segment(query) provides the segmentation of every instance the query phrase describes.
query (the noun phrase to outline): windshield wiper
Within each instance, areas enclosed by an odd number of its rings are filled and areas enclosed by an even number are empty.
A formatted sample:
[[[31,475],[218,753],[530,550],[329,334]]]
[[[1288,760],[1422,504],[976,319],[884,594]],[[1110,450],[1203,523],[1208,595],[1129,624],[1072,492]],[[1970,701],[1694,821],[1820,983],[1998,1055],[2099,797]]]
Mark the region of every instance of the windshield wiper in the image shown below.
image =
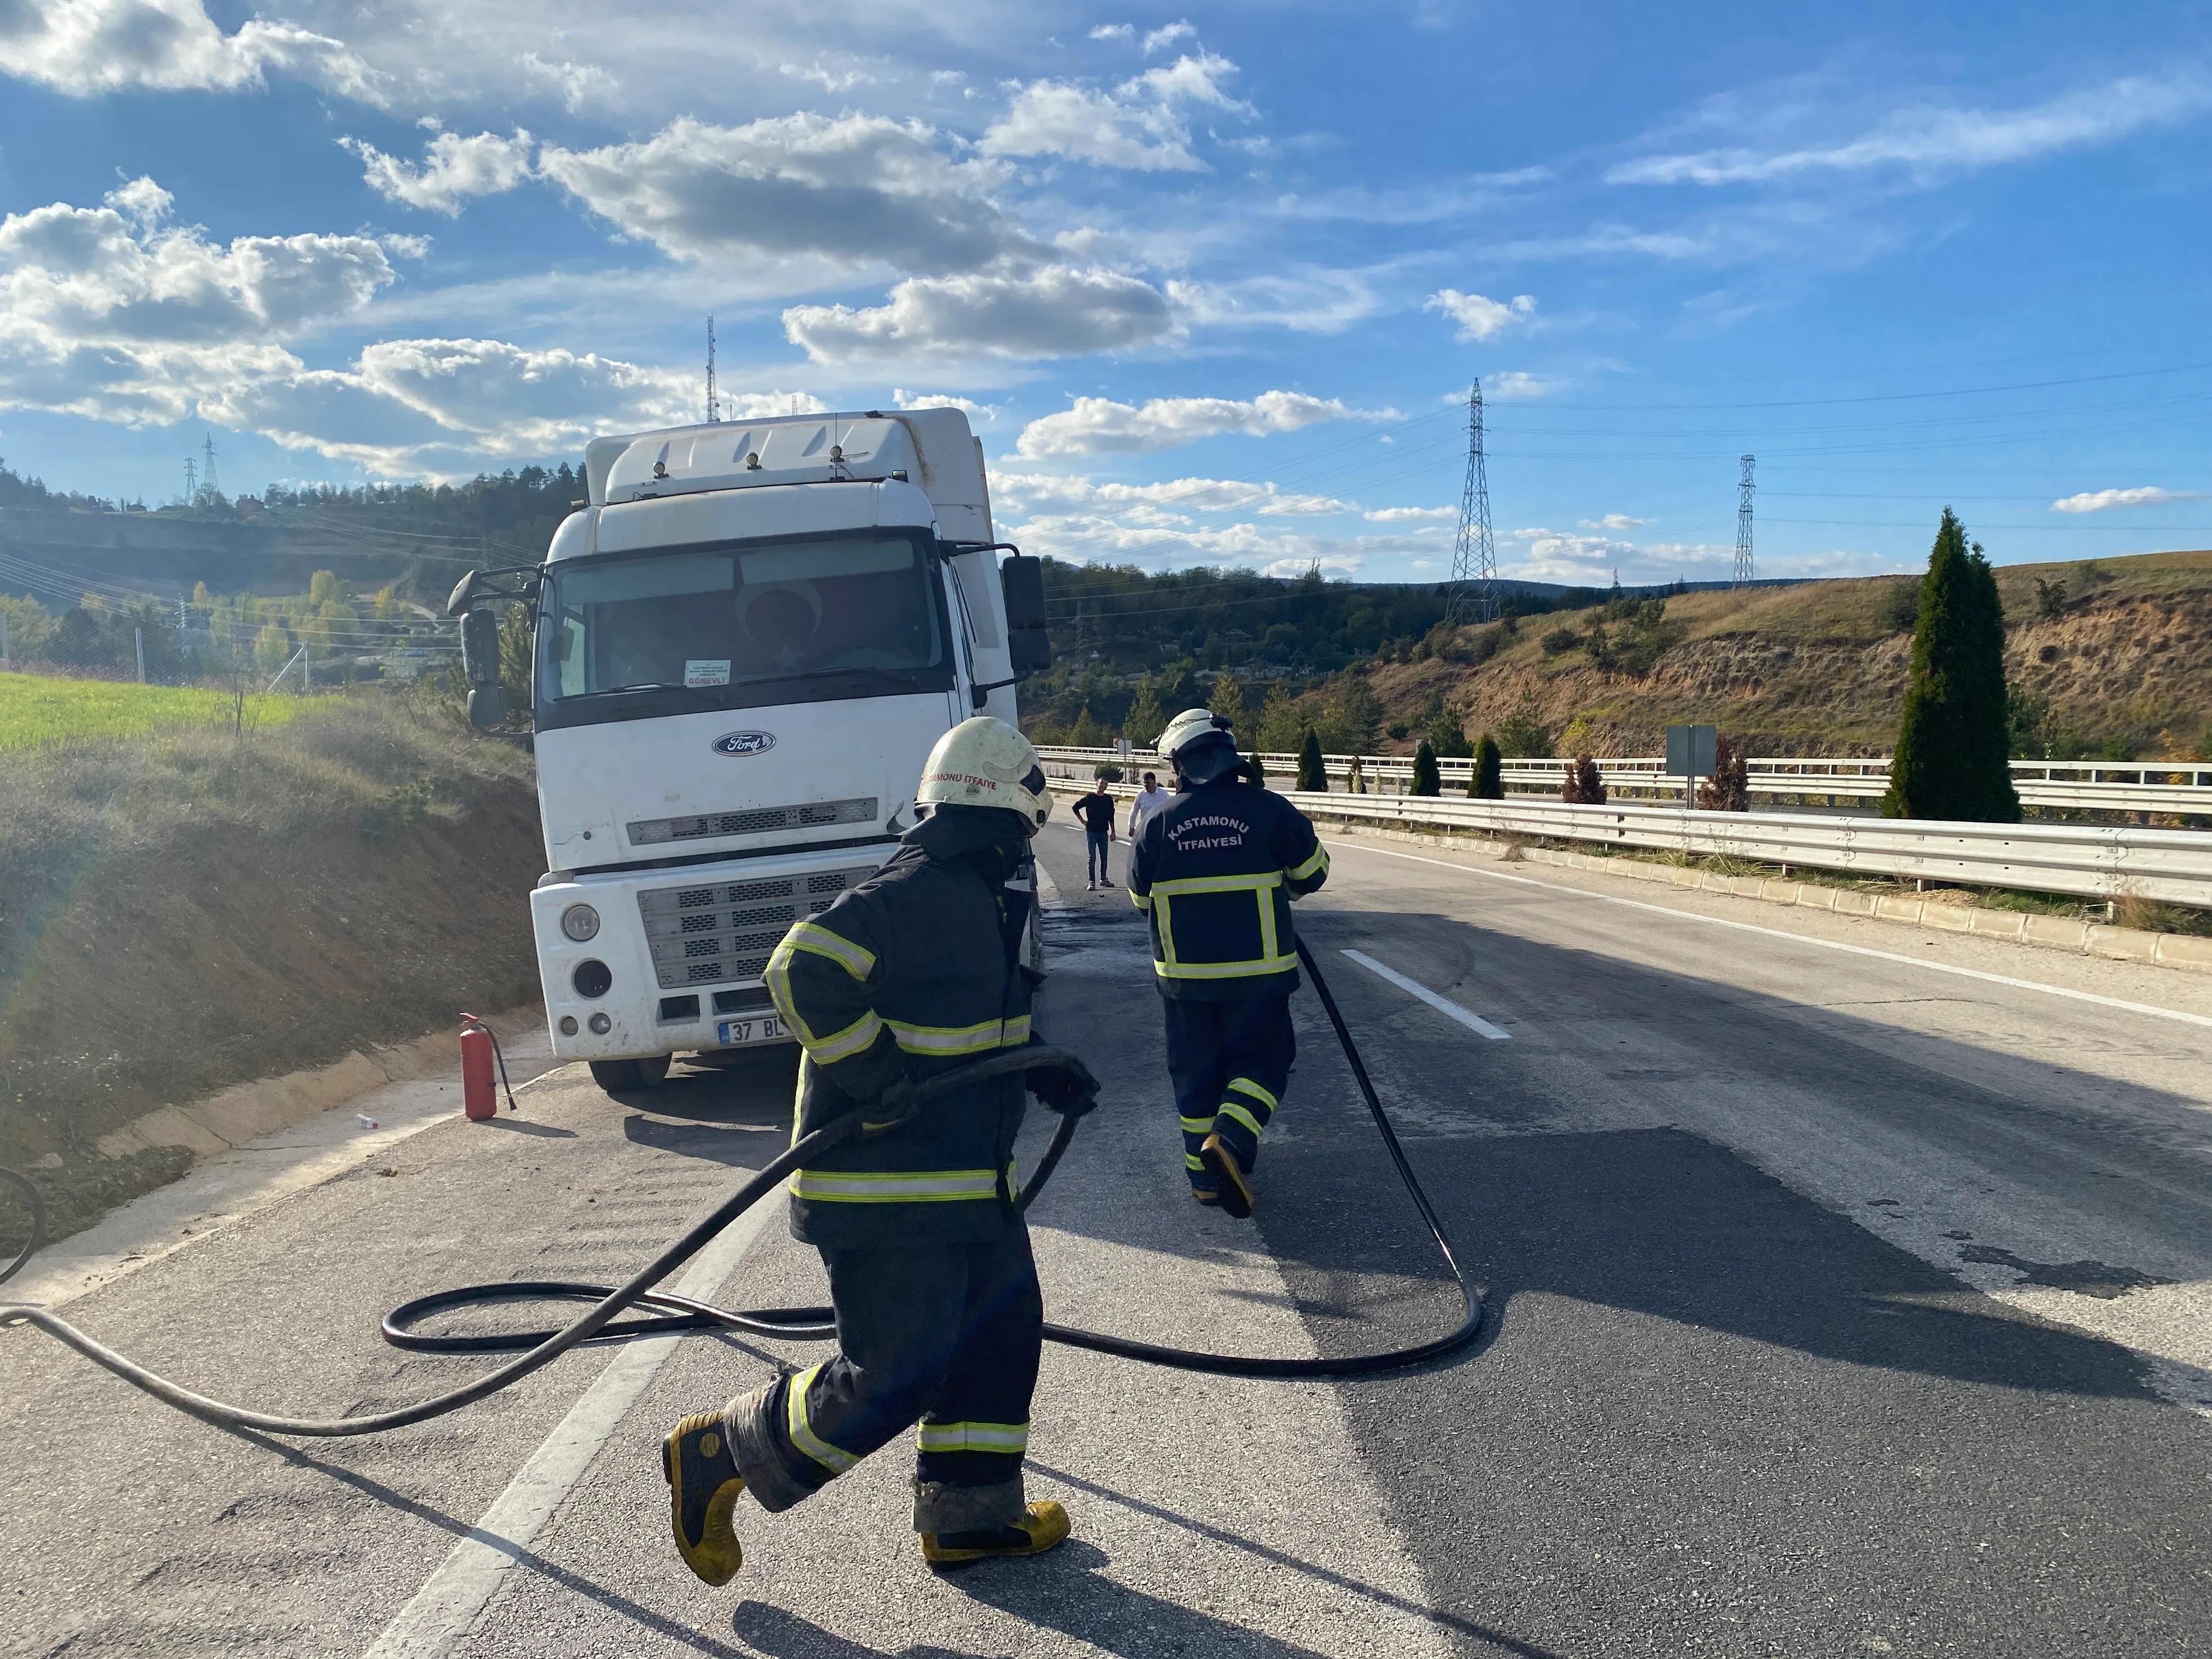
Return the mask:
[[[681,684],[654,682],[639,682],[611,688],[605,688],[590,695],[601,696],[643,691],[678,690],[690,689]]]
[[[792,673],[745,680],[743,684],[756,685],[778,684],[793,680],[816,679],[835,675],[861,675],[889,678],[915,687],[919,686],[919,674],[913,672],[877,667],[851,665],[797,672]]]

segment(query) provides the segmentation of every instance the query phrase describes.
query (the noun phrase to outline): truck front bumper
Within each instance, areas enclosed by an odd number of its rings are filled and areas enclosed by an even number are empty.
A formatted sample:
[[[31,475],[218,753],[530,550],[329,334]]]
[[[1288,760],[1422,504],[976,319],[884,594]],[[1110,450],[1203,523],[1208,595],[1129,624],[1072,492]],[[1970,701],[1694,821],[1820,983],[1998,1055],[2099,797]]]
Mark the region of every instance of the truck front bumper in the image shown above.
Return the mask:
[[[896,847],[889,842],[663,868],[543,879],[530,898],[553,1052],[563,1060],[642,1058],[726,1048],[722,1026],[738,1044],[778,1040],[764,1025],[775,1012],[762,977],[768,954],[794,921],[828,908],[838,894],[872,874]],[[563,929],[563,917],[577,905],[587,905],[598,918],[597,932],[580,941]]]

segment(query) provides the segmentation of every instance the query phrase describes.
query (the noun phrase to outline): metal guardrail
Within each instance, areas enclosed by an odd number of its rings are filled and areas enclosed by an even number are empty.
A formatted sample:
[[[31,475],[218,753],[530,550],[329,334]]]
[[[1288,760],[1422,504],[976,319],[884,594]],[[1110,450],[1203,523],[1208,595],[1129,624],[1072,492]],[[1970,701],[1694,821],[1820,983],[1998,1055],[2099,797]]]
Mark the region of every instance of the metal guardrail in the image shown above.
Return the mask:
[[[2010,765],[2023,805],[2036,810],[2212,816],[2212,764],[2075,763],[2016,761]],[[1748,793],[1756,799],[1859,803],[1879,800],[1887,791],[1889,759],[1751,760],[1747,766]],[[1662,757],[1597,760],[1607,791],[1665,800],[1680,798],[1682,781],[1665,773]],[[1558,793],[1568,761],[1516,759],[1504,762],[1500,780],[1508,792]],[[1159,768],[1163,765],[1151,751],[1139,750],[1126,762],[1115,750],[1054,748],[1040,750],[1050,772],[1055,764],[1079,768],[1084,775],[1100,762]],[[1363,780],[1370,789],[1403,794],[1411,787],[1412,762],[1407,757],[1360,757]],[[1463,793],[1473,773],[1471,760],[1438,758],[1439,775],[1447,791]],[[1261,757],[1272,776],[1295,777],[1297,757],[1269,753]],[[1323,761],[1333,787],[1347,781],[1354,757],[1327,755]]]
[[[2212,908],[2212,836],[2197,832],[2083,824],[1996,824],[1702,811],[1639,805],[1585,806],[1536,799],[1480,801],[1461,798],[1285,792],[1289,799],[1316,820],[1376,823],[1408,830],[1438,830],[1560,840],[1878,876],[1974,884],[2108,900],[2129,896]],[[1113,792],[1126,798],[1134,788],[1124,783]]]

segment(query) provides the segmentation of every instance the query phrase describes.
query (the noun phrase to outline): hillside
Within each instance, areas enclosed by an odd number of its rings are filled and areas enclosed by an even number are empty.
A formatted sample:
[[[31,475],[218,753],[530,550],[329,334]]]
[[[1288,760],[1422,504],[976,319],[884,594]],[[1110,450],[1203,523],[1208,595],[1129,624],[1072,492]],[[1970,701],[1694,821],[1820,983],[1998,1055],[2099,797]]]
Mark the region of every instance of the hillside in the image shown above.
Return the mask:
[[[1750,740],[1753,754],[1886,753],[1895,738],[1909,655],[1911,577],[1833,580],[1782,589],[1690,592],[1664,599],[1662,615],[1607,618],[1607,609],[1484,630],[1466,629],[1428,660],[1376,663],[1366,674],[1389,725],[1418,726],[1437,702],[1460,711],[1468,734],[1501,726],[1517,709],[1595,754],[1656,753],[1668,722],[1706,720]],[[2075,563],[2002,567],[1996,574],[2008,621],[2007,676],[2023,707],[2024,747],[2061,758],[2093,752],[2177,757],[2197,748],[2212,722],[2212,551],[2192,550]],[[1329,699],[1319,690],[1301,699],[1301,712],[1318,713]],[[1495,656],[1474,663],[1490,632],[1498,631]],[[1379,748],[1410,750],[1417,732]]]

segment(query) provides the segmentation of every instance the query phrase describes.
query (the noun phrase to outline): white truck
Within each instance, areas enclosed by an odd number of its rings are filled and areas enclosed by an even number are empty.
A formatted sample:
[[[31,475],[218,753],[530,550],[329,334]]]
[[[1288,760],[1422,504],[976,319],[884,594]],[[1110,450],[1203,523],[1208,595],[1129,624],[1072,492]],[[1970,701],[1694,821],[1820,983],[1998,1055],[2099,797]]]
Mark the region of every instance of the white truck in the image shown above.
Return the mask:
[[[763,981],[767,957],[789,927],[872,873],[914,823],[913,796],[927,753],[944,731],[978,712],[1016,721],[1015,678],[1048,664],[1040,562],[994,539],[981,449],[959,410],[930,409],[723,422],[592,441],[585,453],[588,497],[560,526],[540,567],[470,573],[448,603],[461,618],[471,720],[487,729],[503,720],[495,602],[524,599],[535,623],[532,709],[539,799],[548,866],[530,900],[554,1053],[586,1060],[601,1087],[617,1091],[657,1084],[677,1053],[712,1054],[789,1040]]]

